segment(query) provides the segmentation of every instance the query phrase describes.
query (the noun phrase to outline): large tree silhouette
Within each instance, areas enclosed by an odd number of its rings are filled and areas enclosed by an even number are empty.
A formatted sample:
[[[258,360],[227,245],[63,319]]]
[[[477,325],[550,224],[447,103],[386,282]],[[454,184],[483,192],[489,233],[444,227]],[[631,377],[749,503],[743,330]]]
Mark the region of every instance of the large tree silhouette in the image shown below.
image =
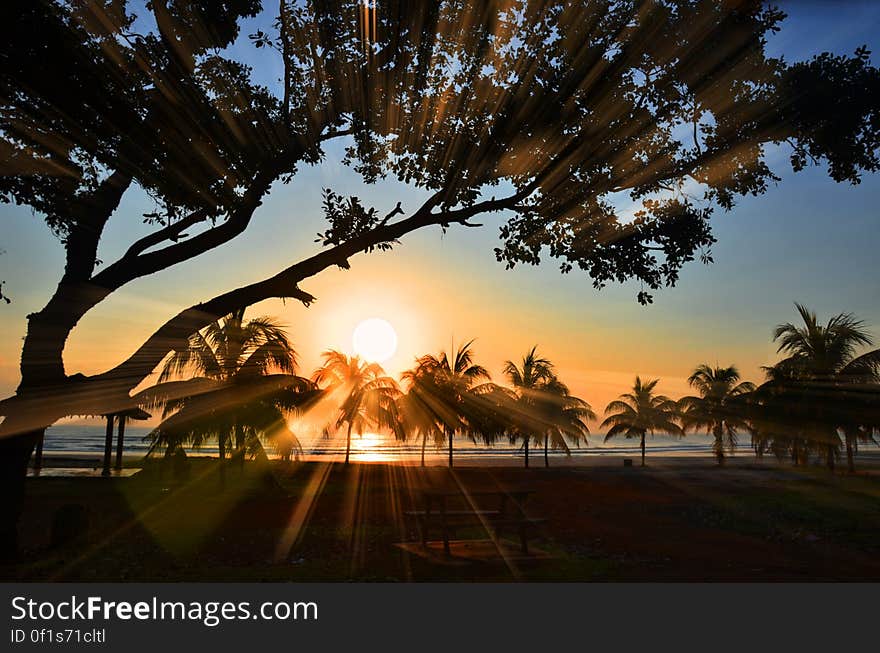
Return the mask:
[[[721,3],[704,0],[602,0],[578,2],[383,2],[375,6],[355,0],[287,2],[151,0],[136,21],[126,0],[21,0],[2,3],[0,52],[1,197],[34,208],[63,243],[67,258],[63,275],[45,307],[29,317],[17,394],[0,403],[3,506],[2,529],[16,523],[28,455],[45,426],[70,413],[105,413],[127,404],[129,392],[192,334],[224,315],[270,297],[315,299],[297,284],[331,266],[347,267],[353,254],[392,247],[405,234],[424,227],[472,226],[477,215],[502,211],[497,259],[509,267],[554,257],[563,272],[581,268],[597,287],[632,278],[643,282],[638,299],[648,303],[651,289],[675,283],[682,265],[695,258],[711,261],[711,214],[746,194],[760,194],[777,178],[764,159],[767,144],[789,147],[793,169],[823,161],[834,180],[856,182],[864,170],[877,170],[880,76],[863,48],[850,57],[825,54],[792,64],[765,54],[765,40],[785,16],[757,0]],[[273,183],[326,156],[322,146],[333,138],[347,138],[346,160],[370,183],[387,174],[427,192],[421,207],[374,208],[328,194],[324,250],[261,281],[231,290],[173,315],[143,345],[113,368],[88,377],[64,368],[64,343],[77,322],[100,301],[129,282],[210,252],[245,231]],[[250,66],[230,58],[242,19],[260,13],[276,17],[249,40],[253,47],[273,54],[283,73],[271,89],[253,82]],[[124,256],[98,267],[97,248],[111,215],[132,225],[146,219],[155,231],[132,239]],[[133,185],[152,195],[159,208],[147,216],[114,214],[123,195]],[[14,544],[13,532],[0,533],[6,551]],[[619,209],[622,198],[636,203],[637,210]]]

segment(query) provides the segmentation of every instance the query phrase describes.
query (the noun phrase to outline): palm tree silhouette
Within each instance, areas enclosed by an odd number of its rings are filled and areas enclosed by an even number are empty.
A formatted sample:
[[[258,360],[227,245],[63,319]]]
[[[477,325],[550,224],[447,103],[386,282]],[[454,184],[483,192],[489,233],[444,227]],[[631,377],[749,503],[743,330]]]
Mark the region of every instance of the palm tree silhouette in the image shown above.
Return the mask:
[[[569,454],[568,439],[578,446],[582,440],[585,442],[590,433],[586,420],[595,420],[597,416],[586,401],[570,394],[567,386],[557,379],[555,379],[543,388],[542,394],[538,397],[537,404],[538,411],[547,427],[544,431],[544,453],[545,467],[549,467],[548,444],[554,449],[561,449]]]
[[[517,413],[514,418],[514,422],[519,424],[511,431],[515,439],[522,439],[525,457],[524,465],[527,469],[529,465],[529,443],[532,437],[539,438],[539,434],[544,430],[536,406],[537,396],[543,391],[543,387],[555,380],[553,365],[549,360],[538,356],[536,352],[536,345],[523,358],[520,367],[510,360],[505,362],[503,372],[517,392]]]
[[[683,431],[705,429],[706,433],[714,437],[713,449],[719,465],[724,463],[724,454],[725,444],[732,454],[736,446],[738,429],[748,429],[750,425],[744,411],[745,406],[742,401],[747,394],[753,392],[756,387],[750,382],[741,382],[739,373],[735,366],[723,368],[700,364],[688,379],[688,384],[699,392],[699,396],[688,396],[678,400]]]
[[[569,451],[566,438],[570,438],[577,444],[590,433],[584,420],[596,418],[588,404],[579,398],[571,396],[567,387],[557,378],[551,361],[538,355],[536,345],[523,357],[519,366],[511,360],[506,361],[503,370],[508,380],[515,388],[516,398],[511,418],[512,426],[510,432],[512,440],[522,440],[525,454],[524,465],[529,468],[529,443],[532,438],[539,445],[543,443],[545,466],[549,467],[548,449],[552,440],[553,448]]]
[[[787,358],[766,369],[769,381],[760,389],[764,395],[775,395],[779,404],[785,404],[791,420],[797,424],[797,430],[814,438],[825,451],[827,465],[833,470],[835,457],[840,445],[838,430],[844,432],[849,470],[854,471],[853,444],[858,439],[872,440],[877,425],[860,410],[848,408],[847,402],[855,398],[858,387],[880,382],[880,348],[857,354],[860,349],[873,344],[873,339],[861,321],[848,312],[834,315],[823,326],[815,313],[797,302],[796,308],[804,324],[783,323],[774,328],[773,340],[779,343],[777,352],[786,354]],[[799,458],[799,439],[796,434],[793,444],[795,461]]]
[[[190,335],[187,348],[174,352],[164,364],[156,385],[134,396],[136,403],[154,408],[161,407],[163,421],[147,436],[152,442],[151,450],[164,446],[169,456],[185,443],[197,448],[209,440],[217,440],[220,463],[225,459],[230,444],[234,446],[236,455],[263,453],[260,435],[267,436],[282,448],[291,447],[299,452],[301,448],[295,436],[288,428],[285,413],[299,408],[317,393],[309,380],[295,375],[296,354],[282,325],[267,316],[245,321],[243,308]],[[182,376],[192,376],[185,380],[171,380]]]
[[[645,465],[646,434],[660,431],[675,435],[685,435],[679,425],[675,423],[678,413],[677,403],[665,396],[653,394],[659,379],[644,382],[636,375],[632,392],[620,395],[618,399],[611,402],[606,406],[605,412],[608,416],[601,424],[602,428],[610,426],[605,438],[605,442],[621,434],[628,438],[639,437],[641,445],[641,466]]]
[[[324,363],[313,375],[313,379],[317,384],[326,383],[325,392],[330,395],[342,393],[338,414],[331,426],[337,430],[346,425],[346,443],[345,464],[349,464],[352,430],[361,436],[365,429],[372,426],[381,429],[389,429],[400,438],[400,423],[398,418],[396,401],[400,391],[394,379],[386,375],[384,369],[376,363],[363,360],[358,356],[350,356],[335,350],[329,350],[323,353]]]
[[[482,404],[479,398],[497,387],[490,383],[476,384],[481,379],[489,379],[489,373],[485,368],[474,363],[472,340],[459,347],[452,358],[444,351],[439,356],[425,355],[418,358],[415,367],[406,374],[406,379],[417,384],[417,392],[411,401],[419,404],[426,426],[423,430],[423,446],[428,435],[433,435],[436,440],[448,442],[448,466],[453,467],[454,437],[456,433],[468,432],[473,437],[480,434],[476,427],[477,416],[474,412]],[[433,426],[426,425],[432,420]]]
[[[408,390],[398,397],[398,413],[404,433],[421,438],[421,446],[420,465],[424,467],[427,440],[431,439],[438,448],[445,442],[445,432],[443,426],[451,418],[443,416],[443,406],[440,402],[440,389],[435,380],[435,366],[423,356],[416,361],[416,366],[403,372],[400,378]]]

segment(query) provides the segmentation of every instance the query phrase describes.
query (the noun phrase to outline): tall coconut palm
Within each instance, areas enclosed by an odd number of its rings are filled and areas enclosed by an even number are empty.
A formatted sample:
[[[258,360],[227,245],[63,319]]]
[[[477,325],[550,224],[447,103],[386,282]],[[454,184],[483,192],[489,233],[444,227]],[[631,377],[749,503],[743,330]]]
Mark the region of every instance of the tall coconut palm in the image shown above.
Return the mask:
[[[157,383],[134,397],[138,403],[152,408],[161,407],[163,421],[149,435],[153,449],[164,447],[170,454],[186,443],[196,447],[216,439],[221,462],[231,447],[241,456],[248,452],[255,456],[263,451],[259,436],[265,436],[285,447],[299,448],[299,444],[288,428],[285,413],[296,409],[315,395],[314,385],[308,380],[295,375],[296,353],[282,325],[267,316],[244,321],[244,308],[224,317],[189,337],[187,347],[174,352],[164,364]]]
[[[544,457],[545,467],[549,467],[548,447],[569,453],[568,440],[577,446],[589,436],[588,420],[596,420],[596,415],[587,402],[570,394],[567,386],[556,378],[543,387],[536,403],[538,412],[545,426],[543,433]]]
[[[684,431],[705,429],[706,433],[714,437],[713,449],[719,465],[723,464],[725,445],[732,454],[736,446],[738,430],[750,428],[743,402],[745,395],[754,391],[755,387],[751,382],[740,381],[740,375],[735,366],[724,367],[712,367],[706,364],[698,365],[688,379],[688,384],[699,392],[699,396],[689,396],[679,399],[680,417]]]
[[[417,362],[416,366],[402,373],[401,379],[407,390],[398,397],[398,413],[403,431],[407,436],[411,435],[421,439],[421,466],[425,467],[425,457],[427,441],[432,440],[437,447],[442,446],[445,440],[444,424],[450,420],[443,417],[443,407],[440,401],[440,390],[435,381],[434,367],[426,362]]]
[[[773,340],[778,342],[778,352],[787,356],[768,370],[768,389],[776,394],[778,400],[787,401],[800,430],[810,435],[824,447],[827,465],[832,469],[840,443],[839,431],[844,433],[849,470],[854,470],[853,443],[865,434],[871,437],[876,423],[876,410],[863,411],[863,405],[876,405],[877,397],[876,383],[880,383],[880,348],[858,353],[874,343],[863,322],[846,312],[831,317],[823,326],[815,313],[797,302],[796,307],[803,324],[783,323],[774,328]]]
[[[473,385],[459,396],[452,395],[447,379],[447,371],[438,363],[442,357],[424,356],[419,358],[413,368],[402,373],[401,379],[408,391],[398,398],[398,408],[402,430],[408,435],[413,435],[421,439],[421,466],[425,465],[426,443],[430,439],[438,448],[447,442],[449,433],[468,433],[473,440],[479,439],[485,444],[491,446],[498,438],[507,433],[509,409],[514,398],[508,390],[489,382]]]
[[[511,435],[512,440],[522,440],[525,455],[524,466],[529,468],[529,442],[533,439],[538,446],[543,442],[545,466],[549,467],[549,447],[552,441],[553,448],[568,451],[566,439],[570,439],[577,444],[590,433],[584,420],[595,419],[595,415],[588,404],[579,398],[570,395],[568,388],[557,378],[551,361],[538,355],[536,345],[523,357],[520,366],[511,360],[506,361],[503,370],[508,380],[514,387],[516,401],[513,407]]]
[[[538,356],[536,345],[524,356],[519,366],[512,360],[505,361],[503,371],[509,383],[514,386],[517,396],[517,412],[514,418],[515,427],[512,431],[513,438],[522,440],[524,452],[524,467],[529,468],[529,443],[532,438],[539,438],[544,429],[537,408],[538,398],[547,384],[555,380],[554,367],[549,359]]]
[[[400,435],[396,401],[400,391],[394,379],[386,375],[382,367],[376,363],[363,360],[357,356],[349,356],[334,349],[323,353],[324,364],[314,373],[313,380],[319,384],[324,384],[325,391],[331,396],[338,394],[340,403],[337,415],[331,426],[337,430],[346,426],[346,449],[344,463],[348,465],[350,458],[352,431],[361,436],[367,427],[391,430],[396,436]]]
[[[660,432],[676,435],[684,435],[683,431],[676,421],[678,414],[677,403],[664,395],[658,395],[653,393],[660,379],[643,382],[638,375],[635,380],[632,392],[624,394],[607,405],[605,412],[608,416],[601,424],[602,428],[610,427],[605,438],[606,442],[612,438],[622,435],[628,438],[640,437],[641,455],[641,466],[645,465],[646,434]]]
[[[489,390],[494,386],[477,383],[482,379],[489,380],[490,376],[485,368],[475,363],[471,340],[459,347],[452,356],[442,351],[439,356],[427,355],[418,358],[416,367],[425,378],[430,378],[431,398],[429,404],[439,427],[448,446],[448,461],[451,468],[454,463],[453,452],[454,448],[453,441],[457,433],[468,433],[473,437],[479,433],[472,426],[469,416],[475,405],[474,397]]]

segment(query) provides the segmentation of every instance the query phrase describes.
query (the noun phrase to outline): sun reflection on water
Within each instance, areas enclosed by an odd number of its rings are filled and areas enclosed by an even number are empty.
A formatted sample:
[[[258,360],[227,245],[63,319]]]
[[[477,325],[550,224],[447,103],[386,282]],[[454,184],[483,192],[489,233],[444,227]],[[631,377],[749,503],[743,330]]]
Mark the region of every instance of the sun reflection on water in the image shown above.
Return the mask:
[[[367,432],[360,436],[353,436],[351,446],[351,459],[363,462],[387,462],[392,460],[392,456],[383,449],[387,446],[387,439],[380,434]]]

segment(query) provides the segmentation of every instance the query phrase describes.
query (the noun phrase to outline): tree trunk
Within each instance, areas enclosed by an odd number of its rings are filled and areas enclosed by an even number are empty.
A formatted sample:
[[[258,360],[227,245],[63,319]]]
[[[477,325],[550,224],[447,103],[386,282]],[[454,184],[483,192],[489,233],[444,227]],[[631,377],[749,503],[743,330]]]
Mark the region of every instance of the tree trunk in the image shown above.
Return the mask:
[[[530,437],[527,435],[524,440],[525,462],[525,468],[529,468],[529,441]]]
[[[448,464],[451,469],[453,466],[453,442],[454,432],[451,431],[447,433],[448,437]]]
[[[641,444],[640,442],[641,450],[641,466],[645,466],[646,441],[646,436],[644,432],[641,435]]]
[[[351,423],[349,423],[347,430],[346,449],[344,463],[345,465],[349,465],[350,453],[351,433],[352,427]]]
[[[827,444],[827,457],[826,461],[829,471],[833,473],[835,470],[835,448],[833,444]]]
[[[847,461],[847,467],[850,474],[855,472],[854,458],[853,443],[853,436],[848,432],[844,432]]]
[[[18,555],[18,526],[23,510],[28,463],[34,447],[44,433],[44,428],[33,431],[0,437],[0,498],[0,561],[14,561]]]
[[[721,425],[717,425],[714,429],[714,437],[715,441],[714,444],[716,459],[719,466],[723,465],[725,461],[723,442],[723,431]]]
[[[63,351],[69,334],[83,316],[115,289],[93,279],[99,241],[107,221],[131,183],[131,176],[115,170],[92,192],[79,195],[77,200],[66,204],[72,226],[65,240],[65,265],[63,274],[52,296],[42,310],[28,315],[28,326],[23,343],[20,363],[21,379],[18,392],[37,390],[64,382],[67,378],[63,361]]]
[[[545,433],[544,444],[544,452],[545,468],[549,468],[548,444],[549,439],[549,435]]]

